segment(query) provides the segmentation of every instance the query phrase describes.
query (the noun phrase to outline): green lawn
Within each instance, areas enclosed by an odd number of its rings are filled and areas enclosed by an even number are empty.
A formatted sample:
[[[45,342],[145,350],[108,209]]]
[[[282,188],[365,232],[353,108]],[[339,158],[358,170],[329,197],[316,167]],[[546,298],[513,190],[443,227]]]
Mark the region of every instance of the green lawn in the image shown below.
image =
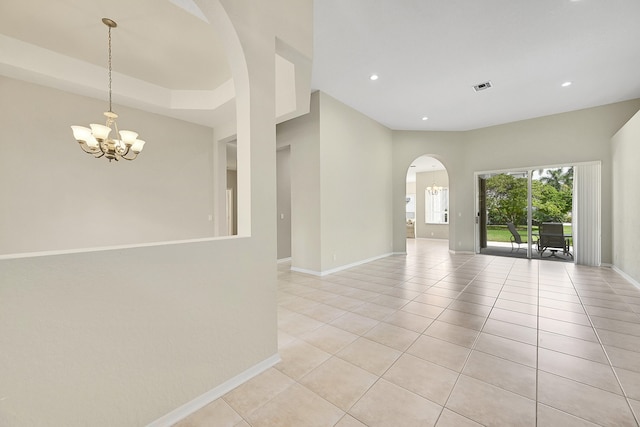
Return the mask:
[[[510,242],[511,234],[506,225],[487,225],[487,240],[495,242]],[[525,244],[527,241],[527,230],[526,226],[517,226],[516,228],[521,237],[522,240]],[[571,235],[572,228],[570,225],[564,227],[564,234]],[[538,227],[533,225],[532,230],[533,235],[538,233]]]

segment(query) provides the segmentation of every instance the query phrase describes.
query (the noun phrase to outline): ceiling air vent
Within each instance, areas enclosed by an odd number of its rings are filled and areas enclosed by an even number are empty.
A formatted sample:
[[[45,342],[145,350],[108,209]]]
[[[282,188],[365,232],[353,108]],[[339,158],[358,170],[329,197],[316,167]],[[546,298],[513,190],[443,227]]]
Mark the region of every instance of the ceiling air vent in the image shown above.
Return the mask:
[[[492,87],[492,83],[489,81],[482,83],[473,86],[475,92],[477,92],[488,89]]]

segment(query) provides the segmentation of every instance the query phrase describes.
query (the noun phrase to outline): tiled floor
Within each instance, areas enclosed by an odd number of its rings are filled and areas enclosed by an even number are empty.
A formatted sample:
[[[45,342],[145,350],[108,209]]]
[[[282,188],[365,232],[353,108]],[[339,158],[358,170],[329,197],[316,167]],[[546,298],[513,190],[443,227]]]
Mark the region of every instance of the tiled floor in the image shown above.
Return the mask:
[[[408,240],[408,256],[393,256],[322,278],[290,272],[288,264],[279,266],[279,343],[282,362],[182,421],[178,426],[293,426],[297,427],[416,426],[637,426],[640,418],[640,291],[608,268],[587,268],[564,263],[496,257],[449,254],[446,242],[433,240]]]

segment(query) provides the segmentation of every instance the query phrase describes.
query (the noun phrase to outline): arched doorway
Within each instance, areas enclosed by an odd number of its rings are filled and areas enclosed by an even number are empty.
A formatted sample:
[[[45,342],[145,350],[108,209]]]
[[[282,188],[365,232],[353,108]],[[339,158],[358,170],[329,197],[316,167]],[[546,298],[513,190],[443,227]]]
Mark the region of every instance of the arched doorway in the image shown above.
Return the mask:
[[[406,210],[407,238],[417,238],[449,240],[449,177],[445,166],[436,158],[428,155],[424,155],[413,160],[408,168],[406,178]]]

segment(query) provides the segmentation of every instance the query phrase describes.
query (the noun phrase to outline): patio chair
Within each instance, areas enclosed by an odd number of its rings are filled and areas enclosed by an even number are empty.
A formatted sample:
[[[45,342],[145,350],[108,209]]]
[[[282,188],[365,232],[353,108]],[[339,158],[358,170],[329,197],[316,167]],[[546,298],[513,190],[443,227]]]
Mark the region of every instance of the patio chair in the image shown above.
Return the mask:
[[[569,236],[564,236],[564,231],[563,224],[559,223],[541,223],[539,228],[538,251],[541,257],[548,248],[551,253],[550,257],[554,257],[558,258],[557,252],[561,250],[563,254],[571,256],[569,242]]]
[[[518,245],[517,246],[516,252],[517,251],[519,250],[521,245],[524,244],[522,240],[520,235],[516,229],[515,225],[512,223],[507,223],[507,226],[512,235],[510,239],[512,248],[512,252],[514,249],[514,243]]]

